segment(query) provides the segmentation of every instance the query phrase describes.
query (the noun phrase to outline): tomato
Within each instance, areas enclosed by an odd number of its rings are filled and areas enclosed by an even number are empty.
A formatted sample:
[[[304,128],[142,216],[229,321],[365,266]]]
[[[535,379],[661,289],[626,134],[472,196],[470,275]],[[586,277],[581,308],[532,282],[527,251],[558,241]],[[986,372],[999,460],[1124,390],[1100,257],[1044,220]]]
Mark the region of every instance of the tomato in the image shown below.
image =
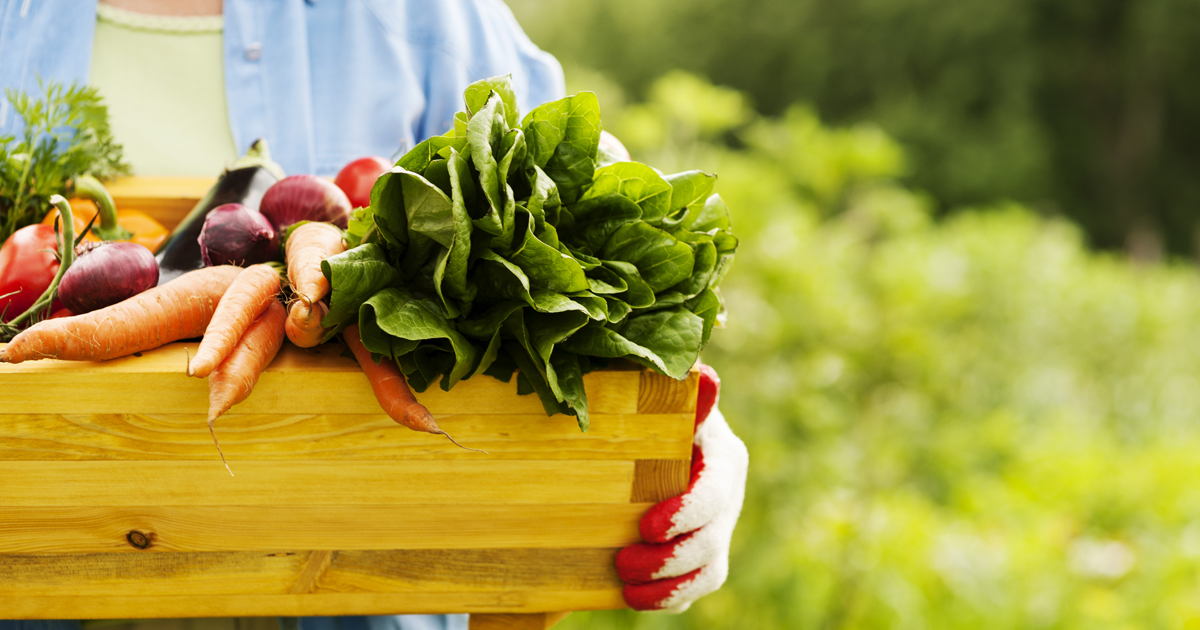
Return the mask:
[[[339,172],[334,181],[337,186],[346,194],[354,208],[369,206],[371,189],[379,176],[391,169],[392,163],[385,158],[374,156],[370,156],[357,159],[349,163]]]
[[[29,309],[51,284],[60,266],[56,256],[57,244],[53,225],[37,224],[19,229],[8,238],[0,251],[0,317],[5,321],[11,320]]]

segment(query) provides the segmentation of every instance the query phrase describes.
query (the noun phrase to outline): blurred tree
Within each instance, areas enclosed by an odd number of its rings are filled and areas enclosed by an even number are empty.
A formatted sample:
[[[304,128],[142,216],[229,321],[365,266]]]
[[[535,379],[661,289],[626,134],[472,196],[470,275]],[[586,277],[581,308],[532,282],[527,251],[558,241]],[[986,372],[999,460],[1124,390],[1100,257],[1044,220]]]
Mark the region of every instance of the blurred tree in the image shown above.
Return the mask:
[[[630,103],[600,78],[580,77],[601,92],[604,125],[626,141],[635,156],[668,172],[699,167],[719,174],[716,189],[727,202],[741,246],[723,286],[729,326],[715,331],[703,357],[723,376],[721,408],[752,456],[745,506],[734,536],[729,581],[681,616],[614,611],[572,614],[561,630],[876,629],[938,628],[950,630],[1200,628],[1200,471],[1200,275],[1193,264],[1132,265],[1122,257],[1089,251],[1078,228],[1010,203],[965,210],[941,221],[930,220],[930,200],[895,182],[907,162],[898,144],[872,124],[830,128],[805,107],[789,107],[777,116],[758,116],[741,94],[676,71],[651,84],[646,101]]]
[[[874,120],[909,149],[911,184],[931,192],[940,211],[1007,198],[1029,203],[1047,213],[1062,213],[1082,224],[1093,244],[1103,247],[1128,246],[1152,255],[1160,240],[1174,253],[1193,252],[1200,206],[1200,88],[1194,78],[1200,68],[1200,3],[1168,0],[756,0],[508,0],[534,41],[570,64],[597,68],[634,94],[644,94],[651,81],[670,69],[683,68],[749,93],[759,111],[776,115],[797,101],[810,102],[833,123]]]

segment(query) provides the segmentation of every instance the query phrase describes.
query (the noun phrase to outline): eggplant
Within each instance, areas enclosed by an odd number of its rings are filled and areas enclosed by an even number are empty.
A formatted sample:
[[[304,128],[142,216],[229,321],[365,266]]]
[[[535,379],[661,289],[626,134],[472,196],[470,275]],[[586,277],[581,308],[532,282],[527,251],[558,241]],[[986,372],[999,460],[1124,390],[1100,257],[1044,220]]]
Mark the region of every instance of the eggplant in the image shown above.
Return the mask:
[[[229,203],[239,203],[257,212],[260,203],[268,188],[285,176],[282,169],[270,159],[266,140],[260,138],[251,145],[245,156],[241,157],[226,169],[213,186],[171,234],[158,251],[156,257],[160,270],[158,284],[162,285],[185,273],[204,267],[199,237],[207,217],[212,210]]]

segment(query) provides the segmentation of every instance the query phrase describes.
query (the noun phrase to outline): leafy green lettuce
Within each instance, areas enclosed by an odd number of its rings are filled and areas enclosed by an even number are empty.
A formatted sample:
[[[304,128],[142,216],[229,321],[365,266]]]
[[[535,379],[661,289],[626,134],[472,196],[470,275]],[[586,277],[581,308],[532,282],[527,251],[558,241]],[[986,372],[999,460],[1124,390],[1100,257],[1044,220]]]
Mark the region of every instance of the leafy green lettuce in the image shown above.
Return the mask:
[[[332,287],[331,308],[323,323],[335,331],[357,321],[364,345],[375,355],[396,361],[414,388],[421,392],[437,380],[444,390],[480,372],[506,381],[517,375],[519,393],[537,393],[547,412],[575,415],[582,430],[588,429],[588,404],[582,376],[612,359],[629,359],[680,380],[688,374],[723,308],[716,287],[738,248],[724,203],[712,192],[716,177],[696,170],[667,176],[636,161],[599,165],[601,126],[596,95],[583,93],[539,106],[521,119],[509,76],[476,82],[465,91],[466,111],[458,113],[453,130],[418,144],[375,183],[370,207],[358,210],[347,233],[353,248],[324,262],[323,270]]]

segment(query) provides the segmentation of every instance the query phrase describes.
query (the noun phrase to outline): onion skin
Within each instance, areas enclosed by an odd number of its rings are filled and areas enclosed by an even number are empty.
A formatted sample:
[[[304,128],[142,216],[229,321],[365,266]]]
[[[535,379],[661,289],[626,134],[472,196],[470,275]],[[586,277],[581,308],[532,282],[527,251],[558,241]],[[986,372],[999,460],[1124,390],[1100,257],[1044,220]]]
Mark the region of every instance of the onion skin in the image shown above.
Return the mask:
[[[287,177],[273,185],[265,194],[260,205],[260,211],[272,224],[278,233],[284,233],[286,228],[301,221],[311,221],[331,223],[343,229],[347,228],[352,209],[351,204],[345,193],[334,182],[314,176],[301,174]]]
[[[84,243],[79,247],[84,250],[63,276],[58,289],[58,297],[64,307],[74,314],[82,314],[103,308],[125,300],[157,285],[159,274],[158,264],[150,250],[143,245],[130,242],[102,242],[98,243]]]
[[[227,264],[246,266],[273,261],[279,258],[278,234],[268,219],[258,212],[238,203],[229,203],[217,207],[208,213],[198,238],[203,263],[205,267]]]

